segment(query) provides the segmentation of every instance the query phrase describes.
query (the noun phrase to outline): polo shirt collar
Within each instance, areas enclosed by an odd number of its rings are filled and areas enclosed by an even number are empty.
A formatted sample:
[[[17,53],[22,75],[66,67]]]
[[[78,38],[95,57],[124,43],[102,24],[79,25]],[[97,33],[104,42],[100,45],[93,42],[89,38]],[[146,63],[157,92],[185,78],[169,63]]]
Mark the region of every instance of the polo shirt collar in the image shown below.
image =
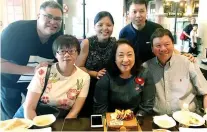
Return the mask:
[[[144,31],[147,27],[148,21],[146,19],[145,24],[145,25],[143,29],[142,30],[138,30],[134,28],[132,23],[131,21],[130,26],[134,33],[135,32],[136,33],[138,31]]]

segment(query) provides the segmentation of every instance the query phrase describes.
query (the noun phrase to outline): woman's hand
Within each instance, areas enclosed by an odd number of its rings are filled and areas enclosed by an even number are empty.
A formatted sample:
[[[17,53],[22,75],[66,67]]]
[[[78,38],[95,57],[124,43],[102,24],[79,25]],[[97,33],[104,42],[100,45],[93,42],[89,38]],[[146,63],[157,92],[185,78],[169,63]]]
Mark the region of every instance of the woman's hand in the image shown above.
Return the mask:
[[[102,77],[106,72],[105,68],[101,69],[101,70],[97,72],[96,78],[99,79],[101,78],[99,77]]]

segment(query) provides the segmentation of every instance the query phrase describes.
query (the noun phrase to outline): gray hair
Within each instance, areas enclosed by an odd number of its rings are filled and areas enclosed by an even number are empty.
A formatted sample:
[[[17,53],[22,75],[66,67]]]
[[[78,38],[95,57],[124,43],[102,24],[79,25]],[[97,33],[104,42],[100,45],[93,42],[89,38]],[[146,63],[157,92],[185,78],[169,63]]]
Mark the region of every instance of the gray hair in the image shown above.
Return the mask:
[[[52,0],[48,0],[50,1],[45,1],[45,2],[41,4],[40,9],[40,10],[44,10],[48,7],[51,8],[55,8],[60,9],[60,10],[62,13],[63,15],[63,10],[62,6],[58,3]]]

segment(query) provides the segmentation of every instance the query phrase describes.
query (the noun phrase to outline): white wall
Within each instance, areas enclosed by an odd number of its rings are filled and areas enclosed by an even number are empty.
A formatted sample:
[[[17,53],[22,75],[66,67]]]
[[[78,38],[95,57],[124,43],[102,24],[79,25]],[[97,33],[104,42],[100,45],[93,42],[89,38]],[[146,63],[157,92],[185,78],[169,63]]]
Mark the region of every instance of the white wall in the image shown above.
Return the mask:
[[[203,42],[203,49],[206,48],[207,48],[207,16],[206,14],[207,10],[206,6],[207,4],[207,0],[200,0],[199,3],[199,9],[198,18],[198,22],[197,20],[198,24],[199,36],[202,38]],[[206,56],[206,52],[203,52],[203,56]],[[204,49],[203,51],[205,51]]]
[[[114,24],[115,22],[114,29],[112,36],[118,38],[120,30],[122,29],[124,25],[123,20],[124,22],[123,15],[123,0],[86,0],[86,8],[85,6],[86,12],[85,10],[86,16],[86,37],[88,37],[94,34],[94,18],[97,13],[101,11],[107,11],[111,13],[114,19]],[[82,1],[84,0],[64,0],[63,3],[65,3],[68,5],[69,9],[68,15],[66,15],[65,20],[65,33],[74,35],[78,38],[82,38],[83,32],[83,12]]]
[[[2,21],[2,26],[0,26],[0,32],[3,31],[4,28],[8,25],[7,22],[8,22],[7,19],[7,5],[6,7],[7,1],[5,0],[0,0],[0,21]]]

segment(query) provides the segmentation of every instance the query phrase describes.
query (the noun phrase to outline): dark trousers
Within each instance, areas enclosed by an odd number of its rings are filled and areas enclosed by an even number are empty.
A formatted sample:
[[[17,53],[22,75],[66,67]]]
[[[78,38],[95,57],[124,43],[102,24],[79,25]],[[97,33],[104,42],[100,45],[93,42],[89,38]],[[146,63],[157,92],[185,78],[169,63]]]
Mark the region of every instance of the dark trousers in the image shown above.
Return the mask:
[[[22,87],[21,88],[17,87],[19,88],[13,88],[1,86],[1,120],[3,120],[12,119],[14,115],[18,109],[21,105],[22,99],[21,93],[23,93],[26,97],[28,83],[23,83],[20,85],[18,85]]]
[[[194,43],[194,47],[195,45],[194,49],[191,45],[190,43],[190,46],[189,53],[192,53],[198,55],[198,47],[197,43]]]

